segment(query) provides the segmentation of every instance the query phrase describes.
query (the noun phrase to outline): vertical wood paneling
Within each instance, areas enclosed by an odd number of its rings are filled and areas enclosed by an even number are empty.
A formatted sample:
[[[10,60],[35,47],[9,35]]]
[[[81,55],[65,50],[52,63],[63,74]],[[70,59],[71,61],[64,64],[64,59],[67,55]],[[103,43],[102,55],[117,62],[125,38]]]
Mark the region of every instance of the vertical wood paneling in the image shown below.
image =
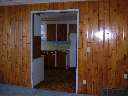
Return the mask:
[[[116,0],[100,0],[98,1],[84,2],[54,3],[44,4],[26,5],[16,6],[0,7],[0,62],[0,82],[18,85],[27,86],[31,86],[31,80],[30,76],[31,68],[30,59],[31,55],[30,51],[31,41],[30,33],[31,15],[30,11],[41,10],[64,9],[80,9],[80,24],[79,57],[79,93],[85,93],[96,94],[99,96],[103,88],[128,88],[128,81],[123,79],[123,73],[128,72],[128,43],[128,11],[127,4],[128,6],[128,1]],[[87,80],[87,85],[83,85],[82,82],[83,80]],[[90,47],[91,52],[86,52],[87,47]]]

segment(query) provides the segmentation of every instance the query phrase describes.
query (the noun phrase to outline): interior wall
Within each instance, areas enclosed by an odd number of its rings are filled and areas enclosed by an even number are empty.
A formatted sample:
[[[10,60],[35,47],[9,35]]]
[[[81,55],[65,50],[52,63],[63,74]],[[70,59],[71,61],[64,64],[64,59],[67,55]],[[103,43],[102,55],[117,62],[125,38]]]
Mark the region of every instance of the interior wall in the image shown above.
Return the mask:
[[[33,25],[34,27],[33,36],[41,36],[41,17],[38,15],[34,14],[33,19],[34,19],[33,22],[34,24]]]
[[[30,28],[31,22],[31,11],[38,10],[48,10],[56,9],[54,10],[61,9],[59,10],[66,9],[80,9],[80,29],[79,52],[79,92],[86,93],[95,94],[99,95],[103,88],[128,88],[128,81],[123,79],[123,73],[128,72],[128,66],[127,62],[128,56],[128,42],[127,44],[128,38],[128,11],[127,4],[128,6],[128,1],[116,0],[100,0],[98,1],[86,2],[58,3],[42,4],[32,5],[12,6],[4,7],[0,7],[0,62],[0,70],[1,82],[11,84],[26,86],[31,86],[31,61],[30,63],[31,57],[30,49],[31,43],[31,32]],[[87,80],[87,84],[85,85],[82,84],[83,80]],[[93,35],[100,31],[99,35]],[[110,32],[106,33],[108,29]],[[87,52],[87,47],[89,47]]]
[[[39,15],[34,14],[32,18],[33,18],[33,22],[32,20],[33,23],[32,27],[33,25],[32,37],[33,41],[31,42],[33,42],[32,46],[34,47],[32,48],[33,52],[32,55],[33,53],[33,60],[38,58],[41,57],[41,19]]]
[[[33,45],[32,43],[33,47],[32,46],[33,53],[33,60],[41,57],[41,36],[33,36]]]
[[[30,13],[29,12],[26,8],[22,6],[22,8],[17,6],[18,7],[14,6],[10,7],[0,7],[0,62],[0,74],[1,78],[0,79],[1,83],[11,84],[25,86],[31,86],[31,70],[30,72],[31,68],[30,62],[31,58],[30,45],[31,47],[30,30],[30,14],[27,15],[26,13]]]

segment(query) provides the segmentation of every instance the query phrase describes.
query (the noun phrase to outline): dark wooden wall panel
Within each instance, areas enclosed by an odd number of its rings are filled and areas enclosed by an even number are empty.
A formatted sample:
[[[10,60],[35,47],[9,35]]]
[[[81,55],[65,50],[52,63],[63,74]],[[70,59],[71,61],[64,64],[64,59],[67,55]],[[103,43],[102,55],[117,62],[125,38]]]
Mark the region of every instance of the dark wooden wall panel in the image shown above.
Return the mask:
[[[82,2],[56,3],[28,5],[16,6],[0,7],[0,74],[1,82],[6,83],[25,86],[31,86],[30,70],[31,70],[30,58],[31,58],[30,48],[31,44],[30,33],[31,35],[30,28],[30,24],[31,11],[38,10],[43,10],[61,9],[59,10],[65,9],[69,9],[76,8],[80,9],[80,38],[79,43],[80,41],[79,48],[79,92],[94,94],[98,96],[103,88],[128,88],[128,81],[123,79],[123,73],[128,72],[128,61],[127,63],[128,55],[128,9],[127,4],[128,6],[128,0],[121,1],[123,0],[96,0],[98,1]],[[86,47],[90,47],[91,51],[90,53],[86,53]],[[87,80],[87,85],[83,85],[82,82],[83,79]]]
[[[33,36],[33,59],[41,57],[41,36]]]

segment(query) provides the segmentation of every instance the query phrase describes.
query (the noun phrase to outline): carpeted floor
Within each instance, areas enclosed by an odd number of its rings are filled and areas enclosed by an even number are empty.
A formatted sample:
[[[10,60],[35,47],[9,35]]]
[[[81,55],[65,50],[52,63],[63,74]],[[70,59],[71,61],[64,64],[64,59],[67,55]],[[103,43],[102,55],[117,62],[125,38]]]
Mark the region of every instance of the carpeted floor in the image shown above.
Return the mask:
[[[93,95],[79,94],[77,95],[74,93],[61,92],[53,91],[40,90],[27,88],[14,86],[8,85],[0,84],[0,96],[91,96]]]

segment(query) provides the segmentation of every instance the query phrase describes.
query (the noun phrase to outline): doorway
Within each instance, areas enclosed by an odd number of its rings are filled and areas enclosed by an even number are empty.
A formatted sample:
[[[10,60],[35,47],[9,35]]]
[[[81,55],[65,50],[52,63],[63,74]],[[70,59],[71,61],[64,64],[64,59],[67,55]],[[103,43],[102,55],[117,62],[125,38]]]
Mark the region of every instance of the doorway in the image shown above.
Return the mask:
[[[31,74],[32,84],[33,88],[58,91],[72,92],[76,92],[77,94],[78,88],[78,52],[79,24],[79,10],[77,9],[70,9],[68,10],[58,10],[38,11],[33,11],[31,17],[32,15],[32,31],[32,48],[31,53],[32,51],[31,63],[32,67],[31,68]]]

